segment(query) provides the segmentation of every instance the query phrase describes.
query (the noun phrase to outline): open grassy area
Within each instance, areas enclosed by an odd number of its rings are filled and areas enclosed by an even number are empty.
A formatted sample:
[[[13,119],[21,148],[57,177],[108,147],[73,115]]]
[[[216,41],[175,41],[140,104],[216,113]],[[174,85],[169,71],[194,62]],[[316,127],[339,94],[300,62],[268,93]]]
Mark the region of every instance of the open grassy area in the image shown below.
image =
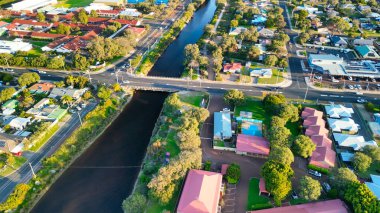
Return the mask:
[[[247,97],[245,104],[236,107],[235,110],[235,116],[239,116],[241,111],[247,111],[252,112],[252,118],[254,119],[261,120],[265,123],[269,121],[269,115],[265,113],[264,107],[261,101],[261,100],[250,97]]]
[[[60,0],[56,6],[57,7],[64,7],[68,8],[73,7],[81,7],[88,6],[91,2],[92,4],[93,0]]]
[[[35,152],[39,150],[59,129],[59,127],[57,123],[56,125],[55,125],[48,130],[43,137],[32,146],[29,150]]]
[[[170,157],[174,157],[178,155],[180,153],[180,149],[176,142],[176,135],[177,133],[174,129],[173,131],[170,127],[166,140],[166,151],[170,153]]]
[[[180,100],[185,103],[189,104],[196,107],[201,107],[202,100],[205,98],[207,98],[207,94],[203,92],[192,92],[190,93],[180,93],[179,96]]]
[[[273,206],[270,202],[269,198],[262,196],[259,195],[259,179],[257,178],[252,178],[249,182],[248,200],[247,205],[247,210],[249,211],[253,210],[264,209],[273,207]]]
[[[272,69],[272,74],[271,78],[259,78],[258,80],[258,84],[273,84],[280,83],[284,81],[283,72],[281,72],[277,69]]]
[[[18,169],[25,163],[27,159],[25,157],[19,156],[15,156],[15,163],[13,167],[14,168],[12,168],[8,166],[7,168],[0,172],[0,177],[5,177],[12,173],[13,172]]]

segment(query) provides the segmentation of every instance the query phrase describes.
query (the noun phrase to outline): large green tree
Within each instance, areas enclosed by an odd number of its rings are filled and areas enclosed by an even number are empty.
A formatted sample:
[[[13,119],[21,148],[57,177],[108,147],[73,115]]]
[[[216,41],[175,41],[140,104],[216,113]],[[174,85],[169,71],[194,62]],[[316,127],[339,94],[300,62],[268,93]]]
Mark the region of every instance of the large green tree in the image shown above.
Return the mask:
[[[8,87],[10,88],[6,88],[0,91],[0,102],[2,103],[6,101],[7,101],[12,98],[12,97],[16,92],[15,88],[13,87]]]
[[[372,192],[366,185],[358,182],[352,182],[347,185],[346,188],[344,195],[344,199],[349,202],[352,206],[355,213],[365,213],[380,212],[380,203]]]
[[[282,118],[286,121],[295,122],[299,120],[299,115],[298,108],[295,106],[291,104],[281,104],[278,109],[278,111],[277,115]]]
[[[270,152],[268,160],[269,160],[287,165],[289,165],[294,162],[294,156],[290,149],[288,147],[276,146],[274,147],[272,147]]]
[[[30,73],[23,73],[18,79],[18,83],[21,87],[28,86],[39,81],[40,80],[40,76],[36,73],[28,72]]]
[[[245,96],[243,92],[236,89],[235,89],[227,91],[224,95],[224,101],[230,105],[233,108],[242,104],[245,102]]]
[[[316,148],[316,146],[309,137],[308,137],[304,135],[298,135],[294,141],[293,146],[293,151],[298,155],[304,158],[306,158],[311,157],[311,156],[313,152]]]
[[[281,104],[286,104],[287,101],[286,100],[285,96],[281,94],[276,94],[270,93],[264,97],[263,102],[264,107],[267,112],[273,113],[277,112]]]
[[[133,194],[123,201],[122,206],[124,213],[142,213],[144,212],[147,205],[147,200],[145,196],[141,194],[137,193],[133,193]]]
[[[187,65],[192,64],[192,62],[196,62],[200,56],[200,53],[199,48],[197,44],[189,44],[185,46],[185,58],[184,62],[186,66]]]
[[[308,176],[303,176],[300,181],[300,185],[299,194],[301,198],[308,200],[318,200],[319,196],[321,195],[321,191],[322,189],[320,184],[319,181],[315,180],[312,178]]]
[[[355,169],[356,170],[360,172],[365,172],[370,166],[372,162],[372,158],[365,154],[360,152],[356,152],[353,158],[353,160],[352,162]]]
[[[362,151],[367,155],[372,158],[373,161],[379,161],[380,159],[380,147],[368,145],[364,147]]]
[[[350,169],[346,168],[339,168],[334,170],[333,170],[331,178],[332,182],[331,180],[332,185],[336,187],[339,190],[344,191],[345,189],[348,185],[349,184],[353,182],[358,182],[357,177]]]
[[[284,147],[291,147],[292,143],[291,137],[291,133],[289,129],[285,127],[281,126],[279,127],[274,127],[270,128],[269,132],[267,137],[268,137],[271,147],[277,146]]]
[[[226,178],[228,183],[233,184],[237,184],[240,178],[241,173],[240,168],[240,166],[236,164],[232,163],[232,164],[228,166],[226,173]]]

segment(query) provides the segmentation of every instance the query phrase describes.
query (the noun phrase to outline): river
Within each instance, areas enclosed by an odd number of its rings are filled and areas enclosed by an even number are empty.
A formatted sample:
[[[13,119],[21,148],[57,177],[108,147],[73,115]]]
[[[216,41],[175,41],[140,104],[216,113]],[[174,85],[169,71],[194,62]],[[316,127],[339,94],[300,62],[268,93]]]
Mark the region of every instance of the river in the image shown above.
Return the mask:
[[[49,213],[68,212],[72,213],[87,212],[113,212],[111,213],[122,212],[121,205],[123,200],[131,193],[154,126],[167,94],[168,93],[136,91],[131,101],[104,134],[97,139],[62,175],[51,187],[32,210],[33,213]],[[180,76],[183,69],[183,48],[188,44],[197,42],[203,33],[205,27],[213,17],[216,8],[214,0],[210,0],[195,13],[194,17],[187,25],[176,40],[170,45],[157,62],[149,75],[172,76]]]

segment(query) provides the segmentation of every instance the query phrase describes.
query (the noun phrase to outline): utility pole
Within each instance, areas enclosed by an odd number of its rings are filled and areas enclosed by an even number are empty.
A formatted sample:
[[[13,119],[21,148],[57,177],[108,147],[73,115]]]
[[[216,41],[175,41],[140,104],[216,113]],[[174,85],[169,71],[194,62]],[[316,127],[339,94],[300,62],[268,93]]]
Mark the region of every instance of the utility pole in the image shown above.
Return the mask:
[[[30,162],[28,163],[29,165],[34,179],[36,176],[36,175],[32,166]]]
[[[92,84],[92,79],[91,78],[90,71],[88,69],[87,71],[89,78],[90,83]]]
[[[77,110],[77,115],[78,113],[79,120],[81,124],[81,127],[83,125],[80,114]]]
[[[307,97],[309,86],[307,84],[307,87],[304,98],[303,103],[305,103]]]

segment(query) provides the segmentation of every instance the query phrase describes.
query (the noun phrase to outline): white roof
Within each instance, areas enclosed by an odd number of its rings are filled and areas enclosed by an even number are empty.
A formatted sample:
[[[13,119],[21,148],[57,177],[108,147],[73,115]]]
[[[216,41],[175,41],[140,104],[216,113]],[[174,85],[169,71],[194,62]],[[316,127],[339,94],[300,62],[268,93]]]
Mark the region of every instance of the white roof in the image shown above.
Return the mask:
[[[88,13],[92,11],[90,10],[95,10],[93,11],[100,10],[110,10],[114,9],[112,7],[102,3],[92,3],[88,6],[87,6],[84,8]]]
[[[380,199],[380,176],[371,174],[370,175],[372,182],[365,182],[365,183],[367,186],[373,193],[377,198],[379,201]]]
[[[328,118],[327,121],[329,125],[329,126],[332,130],[332,131],[336,132],[340,132],[345,131],[343,130],[357,132],[358,130],[358,124],[355,123],[351,118],[347,118],[337,119]]]
[[[357,135],[352,135],[337,133],[333,133],[333,134],[335,141],[340,145],[338,146],[346,147],[350,147],[354,149],[356,151],[362,149],[363,147],[368,145],[377,146],[377,143],[374,141],[368,141],[366,142],[363,136]]]
[[[10,115],[14,113],[15,111],[15,109],[10,108],[6,108],[5,111],[4,109],[2,114],[5,115]]]
[[[30,118],[26,118],[16,117],[17,118],[12,119],[9,124],[10,126],[14,127],[18,127],[25,126],[29,121],[30,123]]]
[[[354,112],[352,108],[344,107],[346,106],[341,105],[329,104],[331,105],[326,105],[325,108],[327,115],[331,118],[342,118],[346,117],[350,118],[351,116]]]

